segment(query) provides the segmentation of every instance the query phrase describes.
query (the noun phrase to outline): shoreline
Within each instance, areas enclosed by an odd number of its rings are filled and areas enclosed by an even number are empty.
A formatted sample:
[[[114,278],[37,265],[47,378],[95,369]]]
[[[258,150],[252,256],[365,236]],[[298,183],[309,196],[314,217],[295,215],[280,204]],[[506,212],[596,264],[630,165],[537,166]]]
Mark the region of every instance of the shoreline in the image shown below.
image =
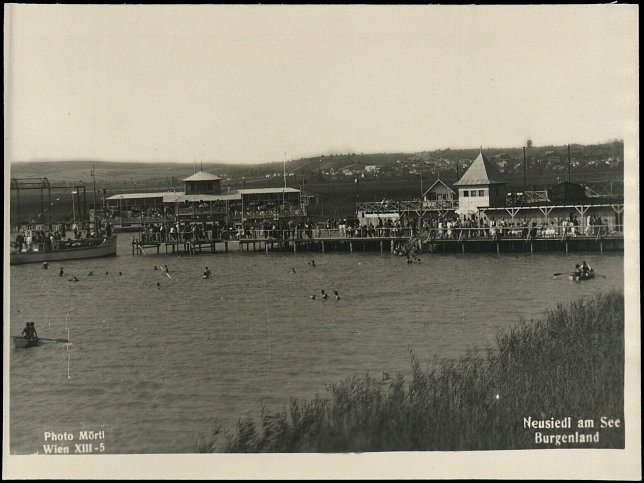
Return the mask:
[[[497,345],[483,348],[456,359],[442,359],[423,364],[411,350],[412,379],[363,376],[357,375],[329,387],[328,396],[299,401],[292,398],[289,409],[272,412],[264,409],[257,418],[240,418],[234,430],[224,430],[216,423],[207,435],[201,434],[195,446],[198,452],[291,452],[448,451],[586,447],[591,448],[624,448],[624,292],[615,290],[555,306],[540,320],[520,320],[519,325],[497,335]],[[543,431],[526,425],[526,421],[571,418],[572,429]],[[569,438],[568,433],[592,434],[590,438]]]

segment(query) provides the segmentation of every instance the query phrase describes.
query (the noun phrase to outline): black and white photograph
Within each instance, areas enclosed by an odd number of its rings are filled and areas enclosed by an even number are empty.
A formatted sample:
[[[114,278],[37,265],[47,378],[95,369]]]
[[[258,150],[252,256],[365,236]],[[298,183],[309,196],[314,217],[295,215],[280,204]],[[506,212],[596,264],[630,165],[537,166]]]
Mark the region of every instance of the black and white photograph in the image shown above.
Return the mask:
[[[74,5],[4,4],[3,479],[391,479],[484,478],[641,480],[639,209],[639,7],[635,5]]]

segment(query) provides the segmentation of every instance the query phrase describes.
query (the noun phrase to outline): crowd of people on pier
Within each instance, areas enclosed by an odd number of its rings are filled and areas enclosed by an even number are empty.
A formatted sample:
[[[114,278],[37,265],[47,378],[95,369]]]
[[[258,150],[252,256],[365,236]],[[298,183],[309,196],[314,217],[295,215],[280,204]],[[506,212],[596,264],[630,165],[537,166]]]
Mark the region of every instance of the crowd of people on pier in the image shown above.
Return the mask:
[[[141,236],[141,242],[194,242],[216,240],[274,239],[372,238],[379,237],[386,238],[411,237],[421,235],[431,239],[520,238],[526,239],[589,236],[602,236],[610,233],[609,224],[600,216],[590,215],[582,225],[576,214],[564,219],[535,220],[531,218],[495,219],[474,214],[461,217],[454,215],[418,217],[403,213],[398,217],[371,218],[366,222],[357,218],[328,218],[324,221],[315,223],[308,219],[248,220],[236,225],[215,221],[190,221],[170,223],[152,223],[146,226]]]

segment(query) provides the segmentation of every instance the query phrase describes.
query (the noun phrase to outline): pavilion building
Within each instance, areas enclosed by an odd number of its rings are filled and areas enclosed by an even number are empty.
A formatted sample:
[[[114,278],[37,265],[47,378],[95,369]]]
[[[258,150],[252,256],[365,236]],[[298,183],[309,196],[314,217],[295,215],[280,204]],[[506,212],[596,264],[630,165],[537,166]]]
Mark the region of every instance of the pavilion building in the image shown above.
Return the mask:
[[[270,188],[229,189],[222,194],[221,178],[208,172],[200,171],[184,179],[184,192],[173,191],[149,193],[119,193],[105,199],[108,211],[112,213],[116,223],[121,219],[121,224],[140,223],[140,219],[145,218],[145,222],[171,218],[189,221],[218,221],[228,223],[265,220],[274,220],[280,217],[297,217],[306,215],[300,190],[288,187]]]

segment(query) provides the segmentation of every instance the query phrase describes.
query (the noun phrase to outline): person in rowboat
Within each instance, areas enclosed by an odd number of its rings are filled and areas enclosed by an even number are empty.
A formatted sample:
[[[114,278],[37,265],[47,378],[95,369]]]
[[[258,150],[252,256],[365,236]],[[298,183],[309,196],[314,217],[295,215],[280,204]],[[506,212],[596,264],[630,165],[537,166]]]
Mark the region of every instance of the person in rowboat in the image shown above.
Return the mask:
[[[24,338],[28,340],[32,340],[37,338],[37,333],[34,324],[34,322],[27,322],[27,323],[24,330],[23,328],[22,334]]]
[[[576,279],[580,279],[582,274],[582,272],[579,264],[576,264],[575,269],[573,274],[575,278]]]
[[[588,278],[589,274],[592,270],[589,266],[585,260],[582,263],[581,271],[584,278]]]

